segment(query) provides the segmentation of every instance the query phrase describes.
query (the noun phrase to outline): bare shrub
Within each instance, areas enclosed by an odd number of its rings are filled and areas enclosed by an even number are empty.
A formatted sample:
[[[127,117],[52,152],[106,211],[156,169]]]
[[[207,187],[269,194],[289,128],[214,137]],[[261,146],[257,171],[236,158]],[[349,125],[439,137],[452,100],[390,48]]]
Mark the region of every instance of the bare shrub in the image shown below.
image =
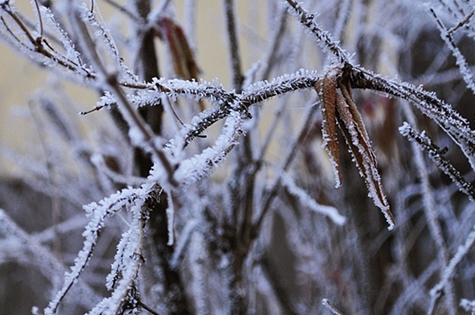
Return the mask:
[[[292,1],[253,1],[249,9],[260,19],[247,24],[237,12],[235,1],[222,0],[221,26],[228,49],[230,83],[199,79],[203,72],[196,52],[196,1],[185,1],[185,19],[179,19],[173,1],[65,1],[31,0],[32,16],[17,9],[13,1],[0,1],[0,35],[14,50],[58,79],[45,84],[30,102],[31,121],[41,141],[31,145],[31,155],[15,157],[25,170],[20,179],[4,179],[0,188],[0,269],[3,313],[31,311],[35,314],[415,314],[446,314],[475,313],[471,246],[475,240],[474,198],[475,134],[472,121],[475,85],[469,52],[474,48],[473,6],[468,2],[435,2],[424,5],[410,1]],[[98,101],[86,110],[75,106],[76,98],[57,87],[67,80],[96,93]],[[16,296],[23,284],[13,285],[16,273],[29,289],[19,301]],[[243,46],[252,47],[251,62],[243,57]],[[107,7],[114,12],[106,21],[100,10]],[[158,57],[168,60],[161,67]],[[78,118],[70,113],[81,110]]]

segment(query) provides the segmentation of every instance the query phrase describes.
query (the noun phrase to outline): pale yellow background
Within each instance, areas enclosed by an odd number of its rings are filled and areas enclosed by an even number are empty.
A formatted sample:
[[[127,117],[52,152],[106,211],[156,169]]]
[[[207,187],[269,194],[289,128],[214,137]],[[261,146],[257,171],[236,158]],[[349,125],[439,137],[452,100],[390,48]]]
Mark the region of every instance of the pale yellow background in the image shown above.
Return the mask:
[[[0,41],[0,63],[1,67],[0,86],[0,174],[8,174],[12,164],[5,159],[6,153],[5,148],[13,149],[19,153],[24,152],[24,147],[35,135],[34,128],[28,118],[28,101],[36,90],[48,77],[47,72],[30,63],[22,56],[10,48],[5,42]],[[202,78],[208,80],[217,78],[228,87],[230,87],[229,68],[226,39],[225,41],[222,1],[218,0],[196,0],[196,8],[198,12],[195,32],[197,36],[197,48],[199,67],[203,70]],[[268,1],[238,0],[237,4],[239,15],[238,27],[241,32],[241,40],[243,59],[243,71],[247,70],[253,63],[263,57],[256,55],[254,48],[266,41],[261,34],[256,34],[256,28],[263,31],[264,21],[268,17],[263,15],[268,5]],[[94,105],[95,95],[91,93],[88,97],[82,89],[77,100],[86,110]],[[18,0],[14,3],[25,10],[28,15],[32,13],[29,0]],[[183,1],[174,1],[177,5],[176,9],[178,18],[181,24],[184,18]],[[101,1],[97,1],[102,11],[110,9],[108,5]],[[160,58],[160,62],[166,62],[165,58]],[[252,46],[247,44],[252,41]]]

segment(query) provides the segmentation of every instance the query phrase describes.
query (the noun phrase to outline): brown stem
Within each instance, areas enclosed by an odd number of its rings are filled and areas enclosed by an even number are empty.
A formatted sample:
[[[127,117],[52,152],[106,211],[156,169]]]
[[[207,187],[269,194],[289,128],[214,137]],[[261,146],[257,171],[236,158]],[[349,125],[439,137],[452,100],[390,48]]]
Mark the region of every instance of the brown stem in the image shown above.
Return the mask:
[[[241,60],[238,39],[236,27],[234,1],[235,0],[224,0],[224,6],[226,21],[226,26],[228,35],[229,51],[231,57],[231,61],[233,78],[233,87],[239,94],[242,90],[242,86],[243,78],[241,67]]]

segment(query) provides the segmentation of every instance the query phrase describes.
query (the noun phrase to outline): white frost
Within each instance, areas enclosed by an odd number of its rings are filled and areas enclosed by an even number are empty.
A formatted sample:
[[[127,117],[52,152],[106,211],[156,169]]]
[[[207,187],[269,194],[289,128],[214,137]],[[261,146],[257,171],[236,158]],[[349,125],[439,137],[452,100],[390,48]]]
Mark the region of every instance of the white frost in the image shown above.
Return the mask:
[[[280,175],[283,186],[286,187],[290,194],[294,195],[299,201],[302,205],[314,211],[322,214],[329,217],[335,224],[339,225],[343,225],[346,221],[346,217],[340,214],[336,208],[329,206],[319,204],[302,189],[298,187],[290,177],[290,176],[283,172]]]

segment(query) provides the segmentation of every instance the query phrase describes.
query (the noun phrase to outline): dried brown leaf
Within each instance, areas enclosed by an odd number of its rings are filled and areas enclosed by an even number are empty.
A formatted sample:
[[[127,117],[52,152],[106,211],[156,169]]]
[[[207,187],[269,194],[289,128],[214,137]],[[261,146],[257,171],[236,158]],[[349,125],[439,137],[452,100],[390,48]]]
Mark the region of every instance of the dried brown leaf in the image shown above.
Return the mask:
[[[335,186],[340,188],[342,181],[342,176],[339,161],[339,154],[336,115],[337,84],[336,76],[338,75],[337,69],[332,69],[325,75],[323,79],[317,82],[316,87],[317,92],[321,100],[322,122],[322,141],[323,139],[322,147],[326,150],[329,155],[335,176]]]
[[[375,205],[379,207],[383,213],[388,223],[389,229],[393,228],[395,221],[384,193],[379,173],[374,162],[373,163],[374,153],[372,147],[365,144],[361,133],[359,133],[347,104],[343,102],[343,98],[341,98],[341,102],[337,101],[339,114],[338,119],[340,127],[347,143],[354,158],[355,163],[359,170],[361,176],[364,180],[369,192],[369,196],[373,199]]]
[[[361,176],[364,180],[369,192],[369,194],[376,206],[380,208],[384,215],[388,223],[390,231],[394,226],[395,221],[384,193],[379,172],[377,168],[377,160],[362,118],[355,103],[352,93],[350,80],[345,70],[340,67],[334,67],[327,72],[323,79],[318,82],[315,87],[321,100],[322,120],[322,135],[323,143],[322,145],[329,155],[335,175],[336,187],[340,187],[342,180],[342,176],[339,161],[339,153],[337,127],[338,125],[342,132]]]
[[[342,94],[345,102],[348,106],[351,116],[360,139],[364,144],[365,148],[368,148],[367,152],[368,156],[375,165],[378,164],[368,135],[362,117],[359,112],[355,103],[354,100],[349,82],[340,82],[339,87]]]
[[[369,192],[369,196],[373,199],[375,205],[379,207],[383,213],[388,223],[388,229],[393,229],[395,221],[384,193],[379,172],[377,168],[377,160],[361,116],[354,102],[349,85],[341,83],[340,87],[343,97],[338,93],[336,103],[338,120],[340,128],[344,135],[347,143],[352,153],[360,173],[364,180]]]

